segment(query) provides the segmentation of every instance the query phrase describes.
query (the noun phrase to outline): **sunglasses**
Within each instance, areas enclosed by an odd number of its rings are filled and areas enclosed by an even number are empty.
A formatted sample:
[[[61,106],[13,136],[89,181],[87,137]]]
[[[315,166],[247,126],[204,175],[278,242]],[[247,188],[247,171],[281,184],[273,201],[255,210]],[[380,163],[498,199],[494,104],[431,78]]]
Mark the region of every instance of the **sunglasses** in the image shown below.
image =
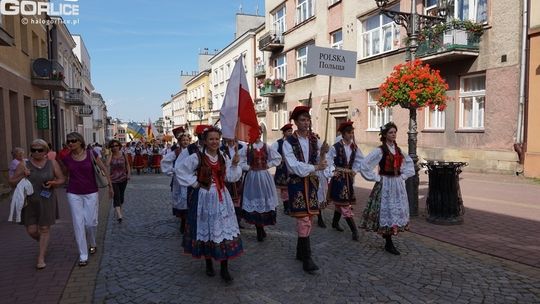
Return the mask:
[[[36,149],[32,148],[29,150],[33,153],[39,152],[40,153],[44,152],[44,149],[43,148],[39,149]]]
[[[114,144],[116,145],[111,145],[111,147],[120,147],[120,145]]]
[[[69,139],[65,141],[67,142],[65,143],[69,144],[78,142],[78,140],[76,139]]]

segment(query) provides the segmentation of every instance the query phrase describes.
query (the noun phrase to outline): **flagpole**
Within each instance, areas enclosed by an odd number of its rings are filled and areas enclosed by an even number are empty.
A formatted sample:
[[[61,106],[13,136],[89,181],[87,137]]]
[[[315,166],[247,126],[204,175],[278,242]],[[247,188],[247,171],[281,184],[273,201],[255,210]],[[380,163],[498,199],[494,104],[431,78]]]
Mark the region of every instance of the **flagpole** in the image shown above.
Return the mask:
[[[327,101],[326,113],[327,112],[326,118],[325,135],[324,139],[324,143],[327,143],[328,130],[329,120],[329,112],[330,102],[331,90],[332,76],[329,76],[328,92]]]

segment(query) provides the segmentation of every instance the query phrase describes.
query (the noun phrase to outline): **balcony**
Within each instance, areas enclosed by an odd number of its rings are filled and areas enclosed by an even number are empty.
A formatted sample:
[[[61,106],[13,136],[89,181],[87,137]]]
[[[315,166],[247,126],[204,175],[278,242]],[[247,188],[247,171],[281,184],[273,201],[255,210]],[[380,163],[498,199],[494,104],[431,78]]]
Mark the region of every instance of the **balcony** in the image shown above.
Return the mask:
[[[93,111],[90,105],[84,105],[79,107],[78,112],[80,116],[92,116],[93,112]]]
[[[265,77],[266,75],[266,73],[265,66],[262,64],[258,65],[256,65],[254,71],[254,76],[257,78],[261,77]]]
[[[62,66],[57,62],[53,60],[49,60],[44,58],[39,58],[31,61],[31,73],[32,71],[31,83],[36,86],[40,88],[45,90],[56,91],[67,91],[69,88],[64,81],[64,70]]]
[[[421,59],[425,62],[432,64],[475,58],[479,56],[479,44],[481,35],[464,29],[450,29],[438,35],[419,42],[417,51],[416,52],[416,57]]]
[[[83,90],[78,88],[69,88],[64,94],[64,101],[70,105],[84,105],[83,92]]]
[[[285,86],[283,85],[280,87],[276,87],[275,85],[271,84],[270,84],[260,88],[260,96],[263,97],[273,97],[284,96],[285,94]]]
[[[284,38],[283,33],[274,31],[270,31],[264,35],[259,39],[259,50],[264,51],[269,51],[271,52],[281,50],[284,46]]]

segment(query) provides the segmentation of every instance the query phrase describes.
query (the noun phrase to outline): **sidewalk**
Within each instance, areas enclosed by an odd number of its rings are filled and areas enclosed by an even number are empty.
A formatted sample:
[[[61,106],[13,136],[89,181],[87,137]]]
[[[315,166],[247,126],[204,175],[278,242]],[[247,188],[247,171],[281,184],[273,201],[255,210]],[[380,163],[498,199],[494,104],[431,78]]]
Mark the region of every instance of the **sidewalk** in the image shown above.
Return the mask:
[[[432,224],[426,221],[425,202],[428,189],[428,176],[420,171],[419,206],[419,216],[411,218],[411,232],[415,233],[472,250],[540,268],[540,245],[538,241],[538,231],[540,231],[540,184],[522,177],[507,175],[469,173],[465,171],[460,176],[460,186],[465,209],[463,225],[446,226]],[[368,196],[373,184],[358,178],[356,180],[358,204],[356,208],[356,215],[360,216],[366,201],[361,200]]]
[[[95,278],[99,265],[100,252],[91,258],[86,270],[75,266],[78,259],[78,252],[73,234],[73,230],[70,211],[65,196],[64,189],[59,189],[58,202],[59,218],[51,228],[51,236],[46,259],[47,268],[39,271],[35,269],[38,250],[38,244],[26,234],[24,226],[7,221],[10,203],[9,197],[0,198],[0,242],[1,246],[0,261],[1,274],[0,279],[0,297],[2,303],[59,303],[64,294],[64,301],[66,298],[81,299],[76,303],[90,303],[92,298]],[[100,226],[98,230],[98,249],[102,249],[103,234],[110,205],[102,199],[100,203]],[[73,288],[67,288],[69,282],[81,277],[85,280],[79,280],[75,287],[75,296],[73,296]],[[64,291],[70,291],[67,295]],[[101,192],[100,198],[104,197]]]

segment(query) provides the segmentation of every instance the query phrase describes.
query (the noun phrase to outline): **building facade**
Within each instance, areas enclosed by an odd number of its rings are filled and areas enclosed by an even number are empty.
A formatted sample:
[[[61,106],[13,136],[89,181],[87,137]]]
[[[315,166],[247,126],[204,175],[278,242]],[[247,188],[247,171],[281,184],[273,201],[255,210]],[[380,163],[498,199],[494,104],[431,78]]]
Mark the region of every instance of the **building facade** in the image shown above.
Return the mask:
[[[518,125],[520,66],[521,27],[519,22],[522,11],[522,1],[458,0],[449,9],[443,31],[437,34],[437,39],[420,41],[416,56],[441,72],[450,87],[447,93],[450,100],[447,108],[443,111],[425,109],[417,111],[418,134],[418,153],[421,158],[468,162],[471,169],[481,171],[516,172],[518,156],[514,149]],[[333,77],[328,134],[329,141],[333,142],[338,124],[347,119],[354,120],[356,140],[366,152],[379,144],[379,127],[389,121],[395,121],[399,128],[398,143],[406,147],[409,111],[401,108],[381,109],[377,107],[378,88],[395,66],[409,59],[406,29],[396,24],[389,18],[380,14],[375,1],[265,0],[267,33],[259,41],[259,48],[269,55],[266,70],[272,72],[269,83],[263,90],[272,92],[270,107],[278,107],[287,113],[300,104],[312,104],[313,129],[323,137],[325,133],[327,92],[329,77],[306,74],[307,54],[310,45],[338,48],[357,52],[356,79]],[[418,13],[429,14],[435,8],[437,0],[415,1]],[[392,1],[391,10],[410,12],[410,1]],[[465,20],[481,26],[480,34],[464,27],[452,27],[457,24],[466,24]],[[285,87],[277,88],[275,79],[284,79]]]
[[[210,68],[201,72],[191,79],[186,82],[187,123],[190,131],[193,132],[194,126],[201,124],[212,124],[213,122],[210,115],[210,110],[212,107],[212,93],[210,89]]]

